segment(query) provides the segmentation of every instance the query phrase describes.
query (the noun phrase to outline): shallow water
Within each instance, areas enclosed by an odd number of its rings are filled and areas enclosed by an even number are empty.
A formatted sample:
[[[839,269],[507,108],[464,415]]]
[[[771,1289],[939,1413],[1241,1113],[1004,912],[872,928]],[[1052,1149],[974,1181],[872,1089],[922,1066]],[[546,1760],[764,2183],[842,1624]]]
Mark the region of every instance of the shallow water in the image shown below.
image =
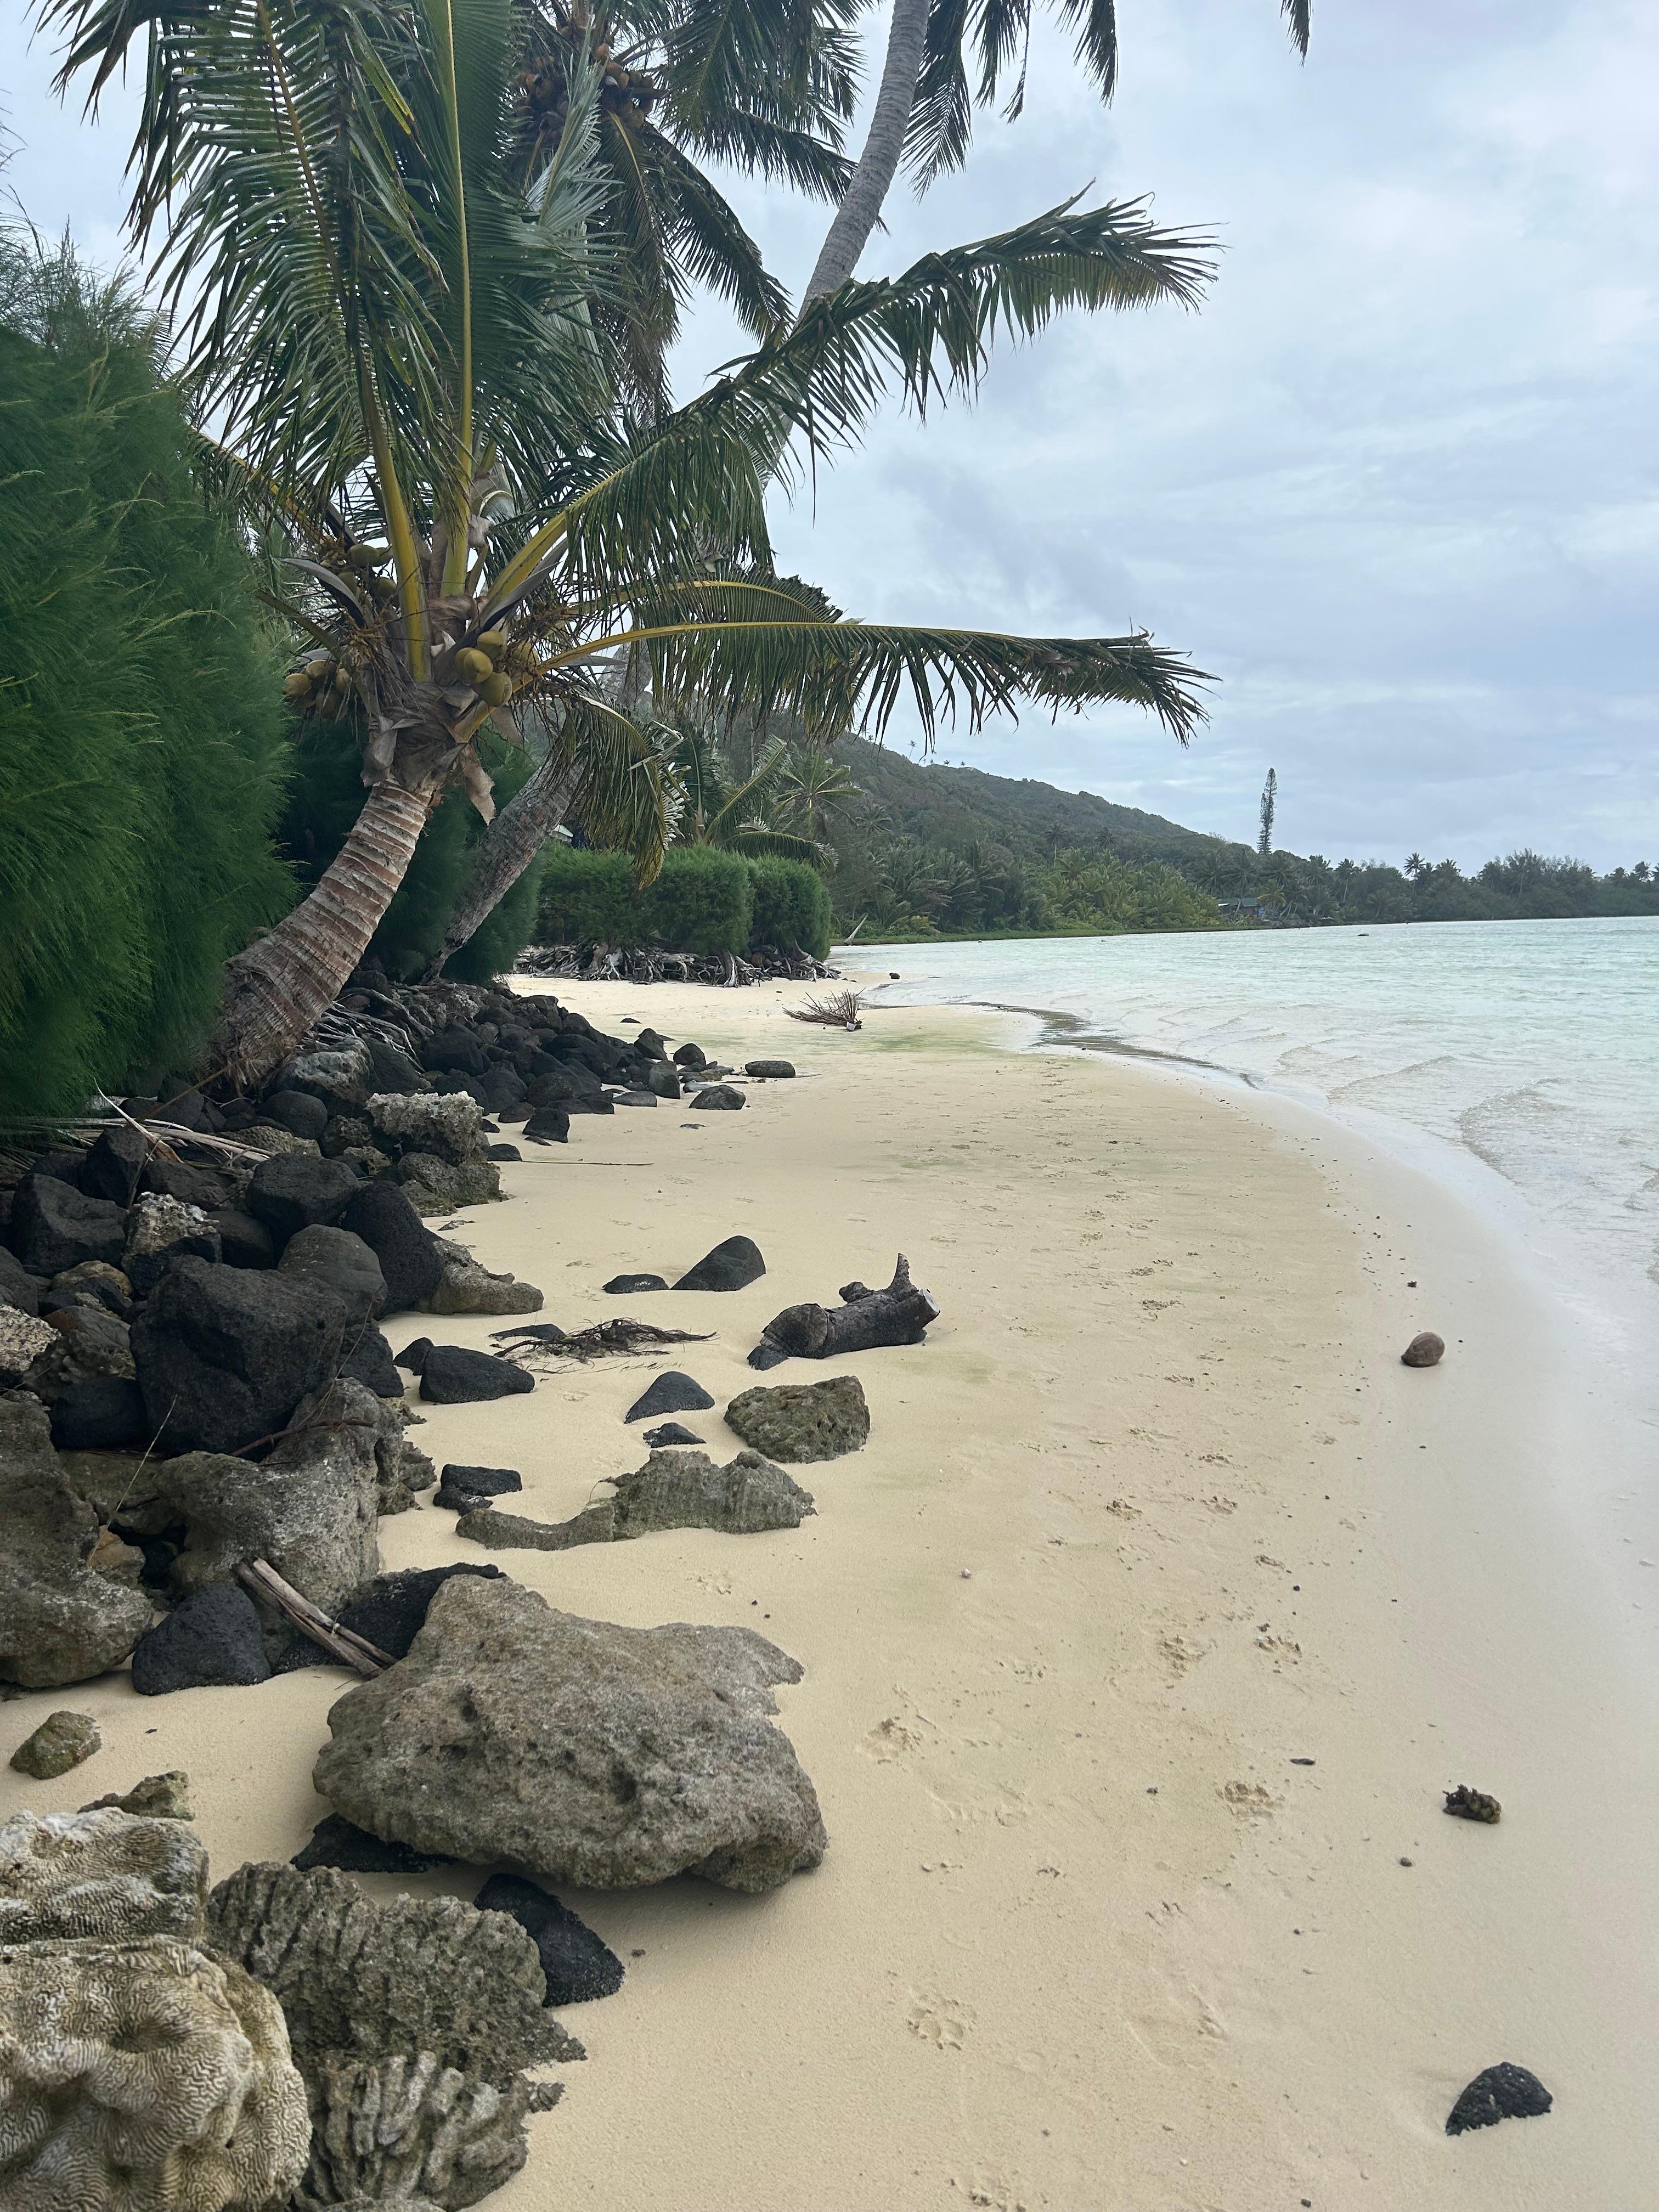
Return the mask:
[[[1645,917],[1474,925],[1448,924],[853,948],[844,958],[902,973],[880,995],[902,1003],[980,1002],[1070,1018],[1047,1038],[1191,1061],[1317,1103],[1455,1180],[1464,1192],[1504,1208],[1576,1304],[1609,1324],[1620,1352],[1649,1362],[1659,1301],[1659,920]]]

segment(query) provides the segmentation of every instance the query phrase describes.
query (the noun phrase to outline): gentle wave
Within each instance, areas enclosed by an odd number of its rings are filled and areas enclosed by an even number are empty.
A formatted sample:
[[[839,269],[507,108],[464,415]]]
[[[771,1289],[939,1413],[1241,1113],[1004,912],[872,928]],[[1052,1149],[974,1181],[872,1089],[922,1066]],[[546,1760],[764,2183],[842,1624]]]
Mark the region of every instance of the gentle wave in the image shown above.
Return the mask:
[[[880,995],[890,1003],[983,1003],[1069,1017],[1095,1045],[1201,1065],[1303,1097],[1341,1116],[1358,1112],[1488,1166],[1512,1188],[1555,1257],[1569,1255],[1585,1296],[1597,1297],[1632,1351],[1631,1324],[1659,1284],[1659,918],[1644,917],[1468,925],[1451,924],[845,948],[843,960],[902,973]]]

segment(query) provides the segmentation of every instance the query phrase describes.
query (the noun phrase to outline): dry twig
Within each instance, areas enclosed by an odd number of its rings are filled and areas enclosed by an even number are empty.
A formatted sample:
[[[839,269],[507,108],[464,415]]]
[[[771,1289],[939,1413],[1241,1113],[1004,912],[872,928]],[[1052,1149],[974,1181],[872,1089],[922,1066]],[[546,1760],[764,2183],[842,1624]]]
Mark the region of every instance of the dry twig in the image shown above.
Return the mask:
[[[395,1663],[392,1656],[330,1618],[286,1581],[264,1559],[239,1563],[234,1572],[245,1587],[280,1610],[301,1632],[342,1662],[365,1677],[374,1678]]]
[[[786,1008],[789,1018],[805,1024],[841,1028],[850,1031],[861,1029],[861,1017],[864,1003],[864,994],[849,989],[824,999],[808,999],[802,1009]]]

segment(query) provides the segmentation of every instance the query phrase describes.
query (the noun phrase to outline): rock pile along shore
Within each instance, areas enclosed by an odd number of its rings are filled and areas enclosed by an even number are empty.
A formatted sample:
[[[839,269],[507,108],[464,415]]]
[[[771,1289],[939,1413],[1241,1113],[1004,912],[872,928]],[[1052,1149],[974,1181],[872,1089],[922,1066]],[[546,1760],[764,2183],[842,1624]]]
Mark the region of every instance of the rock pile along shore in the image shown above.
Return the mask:
[[[409,1437],[410,1377],[428,1402],[463,1403],[536,1389],[530,1353],[590,1357],[690,1340],[617,1315],[570,1336],[549,1322],[504,1328],[499,1354],[442,1342],[440,1316],[534,1315],[544,1295],[435,1232],[433,1218],[500,1199],[504,1126],[533,1146],[567,1140],[572,1117],[675,1099],[716,1111],[744,1103],[744,1078],[646,1028],[612,1038],[552,999],[450,986],[405,988],[361,969],[315,1034],[254,1098],[169,1086],[40,1152],[0,1194],[0,1684],[54,1692],[128,1666],[137,1695],[262,1684],[296,1667],[348,1664],[365,1677],[334,1705],[314,1780],[333,1810],[292,1865],[245,1865],[211,1891],[184,1772],[151,1775],[73,1815],[22,1814],[0,1827],[0,2100],[26,2124],[0,2136],[0,2203],[44,2212],[71,2166],[88,2206],[471,2205],[524,2165],[526,2118],[560,2094],[526,2069],[584,2057],[547,2008],[612,1994],[623,1965],[542,1883],[636,1887],[689,1871],[739,1892],[764,1892],[818,1864],[827,1841],[816,1793],[772,1716],[799,1665],[754,1631],[676,1624],[640,1631],[558,1611],[489,1563],[382,1573],[378,1524],[433,1490],[437,1471]],[[762,1535],[812,1514],[812,1496],[757,1449],[719,1466],[675,1423],[651,1430],[646,1462],[572,1523],[548,1525],[507,1512],[517,1470],[449,1465],[434,1503],[458,1512],[457,1534],[496,1549],[556,1548],[690,1527]],[[858,1382],[846,1376],[800,1390],[747,1392],[735,1418],[781,1458],[821,1459],[862,1444],[869,1422]],[[373,1904],[349,1875],[510,1862],[465,1902]],[[97,1756],[98,1727],[70,1707],[51,1711],[15,1747],[14,1768],[47,1780]],[[735,1236],[677,1280],[677,1291],[731,1292],[765,1274],[759,1248]],[[666,1370],[628,1418],[714,1407],[690,1376]],[[433,1319],[395,1354],[382,1324],[400,1313]]]

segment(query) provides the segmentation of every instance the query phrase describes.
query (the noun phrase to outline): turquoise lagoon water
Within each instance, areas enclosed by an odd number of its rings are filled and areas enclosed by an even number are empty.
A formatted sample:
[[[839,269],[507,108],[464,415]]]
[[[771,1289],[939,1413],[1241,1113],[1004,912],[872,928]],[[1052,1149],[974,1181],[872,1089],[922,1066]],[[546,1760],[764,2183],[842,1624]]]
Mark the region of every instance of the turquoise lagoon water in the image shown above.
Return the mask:
[[[1621,1362],[1654,1374],[1652,1329],[1659,1323],[1659,920],[1647,918],[1428,925],[843,948],[845,964],[901,972],[877,1002],[983,1004],[1061,1017],[1039,1040],[1158,1056],[1295,1097],[1359,1127],[1506,1216],[1573,1304],[1606,1325]]]

